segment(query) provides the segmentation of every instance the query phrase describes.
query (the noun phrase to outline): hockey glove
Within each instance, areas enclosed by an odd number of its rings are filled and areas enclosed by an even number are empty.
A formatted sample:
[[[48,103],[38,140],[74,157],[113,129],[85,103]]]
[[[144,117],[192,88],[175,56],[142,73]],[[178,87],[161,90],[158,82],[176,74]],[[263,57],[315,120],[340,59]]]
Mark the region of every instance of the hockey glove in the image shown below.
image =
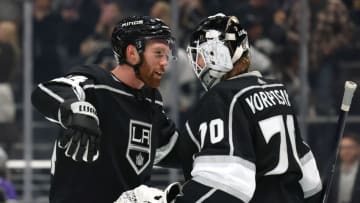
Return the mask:
[[[174,182],[167,186],[167,187],[164,191],[166,198],[166,202],[168,203],[172,203],[176,199],[177,195],[182,194],[182,187],[181,183],[177,182]]]
[[[171,184],[163,191],[159,189],[146,186],[147,185],[141,185],[132,190],[127,191],[121,194],[121,196],[113,203],[171,203],[180,192],[181,191],[181,187],[180,183],[176,182]]]
[[[65,155],[72,158],[73,160],[78,161],[92,162],[98,159],[99,154],[100,138],[101,132],[99,126],[99,120],[97,116],[95,107],[91,104],[85,101],[66,101],[60,105],[61,121],[64,127],[66,128],[63,134],[59,137],[58,142],[58,147],[65,149]]]

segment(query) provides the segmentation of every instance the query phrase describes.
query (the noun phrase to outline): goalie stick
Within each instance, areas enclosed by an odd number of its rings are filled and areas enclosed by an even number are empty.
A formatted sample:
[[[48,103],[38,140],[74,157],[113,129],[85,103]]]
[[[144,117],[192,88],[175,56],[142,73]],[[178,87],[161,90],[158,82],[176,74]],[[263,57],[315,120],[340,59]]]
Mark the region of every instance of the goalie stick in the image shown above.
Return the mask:
[[[337,159],[337,158],[339,151],[339,143],[343,135],[344,130],[348,113],[350,109],[351,104],[354,92],[357,87],[357,84],[351,81],[346,81],[345,86],[345,88],[343,98],[340,110],[337,124],[336,129],[335,139],[332,146],[331,145],[331,149],[335,149],[333,156],[330,157],[331,162],[331,167],[329,172],[328,173],[326,183],[324,189],[326,189],[324,194],[323,192],[323,194],[322,203],[326,203],[330,190],[335,170]]]

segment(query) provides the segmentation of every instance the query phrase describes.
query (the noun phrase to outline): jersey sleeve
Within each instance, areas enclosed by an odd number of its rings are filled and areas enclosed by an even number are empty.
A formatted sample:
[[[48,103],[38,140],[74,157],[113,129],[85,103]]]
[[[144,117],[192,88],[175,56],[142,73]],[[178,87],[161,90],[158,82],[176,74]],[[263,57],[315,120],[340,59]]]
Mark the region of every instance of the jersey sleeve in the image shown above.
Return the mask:
[[[314,199],[318,198],[319,194],[320,194],[322,189],[322,185],[321,178],[319,172],[314,155],[313,154],[308,145],[303,141],[300,144],[303,152],[307,152],[302,154],[304,155],[300,157],[300,161],[302,173],[302,178],[299,182],[303,190],[305,199]]]
[[[299,159],[299,162],[302,173],[302,177],[299,182],[303,191],[306,202],[313,203],[320,202],[322,187],[322,183],[320,175],[315,158],[308,144],[304,141],[300,135],[300,131],[298,125],[297,119],[294,116],[294,122],[295,127],[294,128],[296,136],[296,147]]]
[[[185,124],[185,126],[181,131],[178,143],[177,152],[180,161],[183,169],[183,173],[185,178],[185,180],[187,180],[191,179],[191,172],[193,167],[194,155],[200,152],[200,143],[195,136],[196,134],[197,136],[197,131],[196,131],[190,127],[189,122],[188,120]]]
[[[200,183],[193,180],[189,180],[183,185],[182,189],[181,194],[176,197],[174,202],[177,203],[200,202],[207,203],[244,203],[244,201],[240,200],[226,192],[223,191]]]
[[[86,94],[84,89],[84,85],[93,82],[88,77],[80,74],[71,74],[64,77],[57,78],[47,82],[41,83],[36,87],[32,94],[32,102],[33,106],[49,120],[52,122],[57,123],[63,126],[61,122],[61,117],[59,109],[60,104],[68,100],[73,100],[82,101],[86,100]]]
[[[162,98],[160,92],[154,89],[155,91],[155,100],[154,109],[156,113],[156,117],[154,117],[154,123],[159,127],[158,134],[159,139],[155,155],[154,164],[165,167],[171,167],[178,168],[179,164],[177,154],[176,152],[178,136],[178,131],[176,127],[174,122],[167,116],[163,108]]]
[[[300,157],[300,162],[301,166],[302,174],[303,175],[299,182],[303,191],[306,202],[320,202],[322,188],[322,184],[320,175],[317,166],[316,161],[312,152],[309,147],[305,142],[301,142],[302,147],[304,151],[307,151],[304,155]]]
[[[162,119],[160,129],[161,127],[160,134],[160,140],[161,138],[159,145],[157,146],[154,163],[155,164],[159,166],[168,167],[173,167],[178,168],[179,166],[178,159],[176,151],[178,138],[179,137],[178,132],[173,121],[164,115],[162,115]]]

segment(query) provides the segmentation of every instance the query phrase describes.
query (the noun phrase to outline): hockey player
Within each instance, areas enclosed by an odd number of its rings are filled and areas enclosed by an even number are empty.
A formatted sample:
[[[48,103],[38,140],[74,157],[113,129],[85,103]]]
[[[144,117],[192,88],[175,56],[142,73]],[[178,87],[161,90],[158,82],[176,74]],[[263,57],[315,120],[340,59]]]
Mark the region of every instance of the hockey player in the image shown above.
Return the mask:
[[[186,123],[186,135],[181,138],[182,145],[189,146],[186,154],[182,155],[185,165],[184,170],[188,181],[183,188],[183,196],[178,197],[177,202],[242,202],[261,203],[265,202],[284,203],[319,202],[320,193],[322,186],[316,163],[309,146],[305,144],[300,135],[296,117],[289,97],[284,85],[276,81],[263,78],[259,72],[248,72],[250,61],[247,34],[236,17],[217,14],[202,21],[193,33],[188,50],[196,74],[207,91],[198,104],[193,115]]]
[[[175,203],[192,203],[196,202],[209,203],[249,203],[297,203],[310,202],[319,203],[322,184],[314,157],[309,147],[301,138],[296,117],[289,97],[284,85],[274,80],[266,79],[258,72],[248,72],[249,64],[249,46],[246,32],[241,26],[236,17],[219,14],[204,19],[192,34],[188,52],[197,76],[207,91],[196,106],[194,111],[186,123],[185,133],[180,136],[179,141],[180,149],[187,148],[180,153],[184,166],[184,171],[187,181],[183,186],[181,193],[175,199]],[[126,195],[144,193],[145,188],[124,193],[122,201]],[[157,202],[153,198],[150,202]]]
[[[164,73],[169,63],[173,41],[170,29],[161,20],[144,16],[133,16],[121,20],[116,26],[112,34],[112,45],[115,57],[118,64],[111,72],[106,71],[95,65],[77,67],[72,70],[64,77],[54,79],[38,85],[32,95],[33,105],[49,120],[58,124],[64,129],[64,133],[56,140],[52,157],[50,203],[113,203],[122,192],[136,187],[148,180],[150,175],[153,164],[161,164],[167,157],[178,137],[174,124],[163,113],[161,96],[157,88]]]

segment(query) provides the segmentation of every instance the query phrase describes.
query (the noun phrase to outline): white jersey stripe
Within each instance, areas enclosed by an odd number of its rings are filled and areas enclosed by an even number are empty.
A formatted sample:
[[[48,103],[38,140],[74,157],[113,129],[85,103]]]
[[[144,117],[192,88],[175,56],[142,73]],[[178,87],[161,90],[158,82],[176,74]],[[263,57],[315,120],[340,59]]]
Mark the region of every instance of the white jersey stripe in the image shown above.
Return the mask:
[[[154,164],[158,164],[161,160],[165,158],[174,147],[178,138],[178,132],[174,132],[174,133],[167,144],[159,148],[157,148],[155,156]]]
[[[97,89],[105,89],[115,93],[121,94],[127,96],[134,97],[134,95],[118,89],[105,85],[101,85],[89,84],[91,85],[86,85],[82,88],[84,88],[84,90],[92,88]]]
[[[63,103],[64,101],[64,99],[58,95],[48,88],[43,85],[44,84],[39,84],[38,86],[40,89],[51,97],[58,101],[58,102]],[[45,118],[51,122],[59,124],[64,128],[67,128],[62,124],[61,120],[60,109],[58,111],[58,118],[57,118],[58,120],[48,117],[45,116]]]
[[[316,163],[313,155],[311,151],[309,151],[305,156],[300,159],[303,176],[302,178],[299,182],[304,192],[304,197],[306,198],[311,196],[315,194],[321,190],[322,189],[322,185],[319,173],[319,171],[313,169],[316,168]]]
[[[46,87],[42,84],[39,84],[38,87],[44,92],[59,102],[62,103],[64,102],[64,99],[55,93],[51,90]]]
[[[66,129],[66,128],[65,125],[64,127],[62,123],[57,120],[53,119],[49,117],[44,116],[46,117],[44,118],[51,122],[56,123],[62,126],[62,127]]]
[[[201,148],[200,149],[200,144],[194,136],[188,123],[188,121],[186,121],[186,125],[185,123],[186,129],[191,139],[194,143],[198,149],[199,152]]]
[[[161,106],[163,106],[163,102],[156,100],[155,99],[155,103]],[[146,98],[147,101],[152,102],[152,99],[148,98]]]
[[[205,200],[209,198],[212,194],[216,192],[216,189],[212,189],[204,195],[198,200],[197,199],[196,203],[201,203]]]
[[[79,75],[74,75],[76,76],[67,77],[63,77],[54,79],[49,82],[61,83],[59,84],[65,84],[71,86],[73,91],[74,91],[75,95],[77,96],[78,100],[84,101],[86,96],[84,91],[80,85],[80,83],[86,81],[87,79],[87,77]]]
[[[131,97],[134,97],[134,95],[130,93],[117,89],[107,85],[101,85],[89,84],[91,85],[86,85],[82,88],[84,88],[84,90],[92,88],[97,89],[105,89],[112,92],[123,95]],[[161,106],[163,106],[163,102],[158,100],[155,100],[155,103]],[[152,100],[150,98],[146,98],[147,101],[151,102]]]
[[[221,190],[242,200],[245,202],[249,202],[253,195],[255,191],[255,175],[256,173],[255,164],[247,160],[243,159],[239,157],[229,156],[199,156],[196,157],[193,165],[194,167],[191,173],[195,181],[213,188]]]

